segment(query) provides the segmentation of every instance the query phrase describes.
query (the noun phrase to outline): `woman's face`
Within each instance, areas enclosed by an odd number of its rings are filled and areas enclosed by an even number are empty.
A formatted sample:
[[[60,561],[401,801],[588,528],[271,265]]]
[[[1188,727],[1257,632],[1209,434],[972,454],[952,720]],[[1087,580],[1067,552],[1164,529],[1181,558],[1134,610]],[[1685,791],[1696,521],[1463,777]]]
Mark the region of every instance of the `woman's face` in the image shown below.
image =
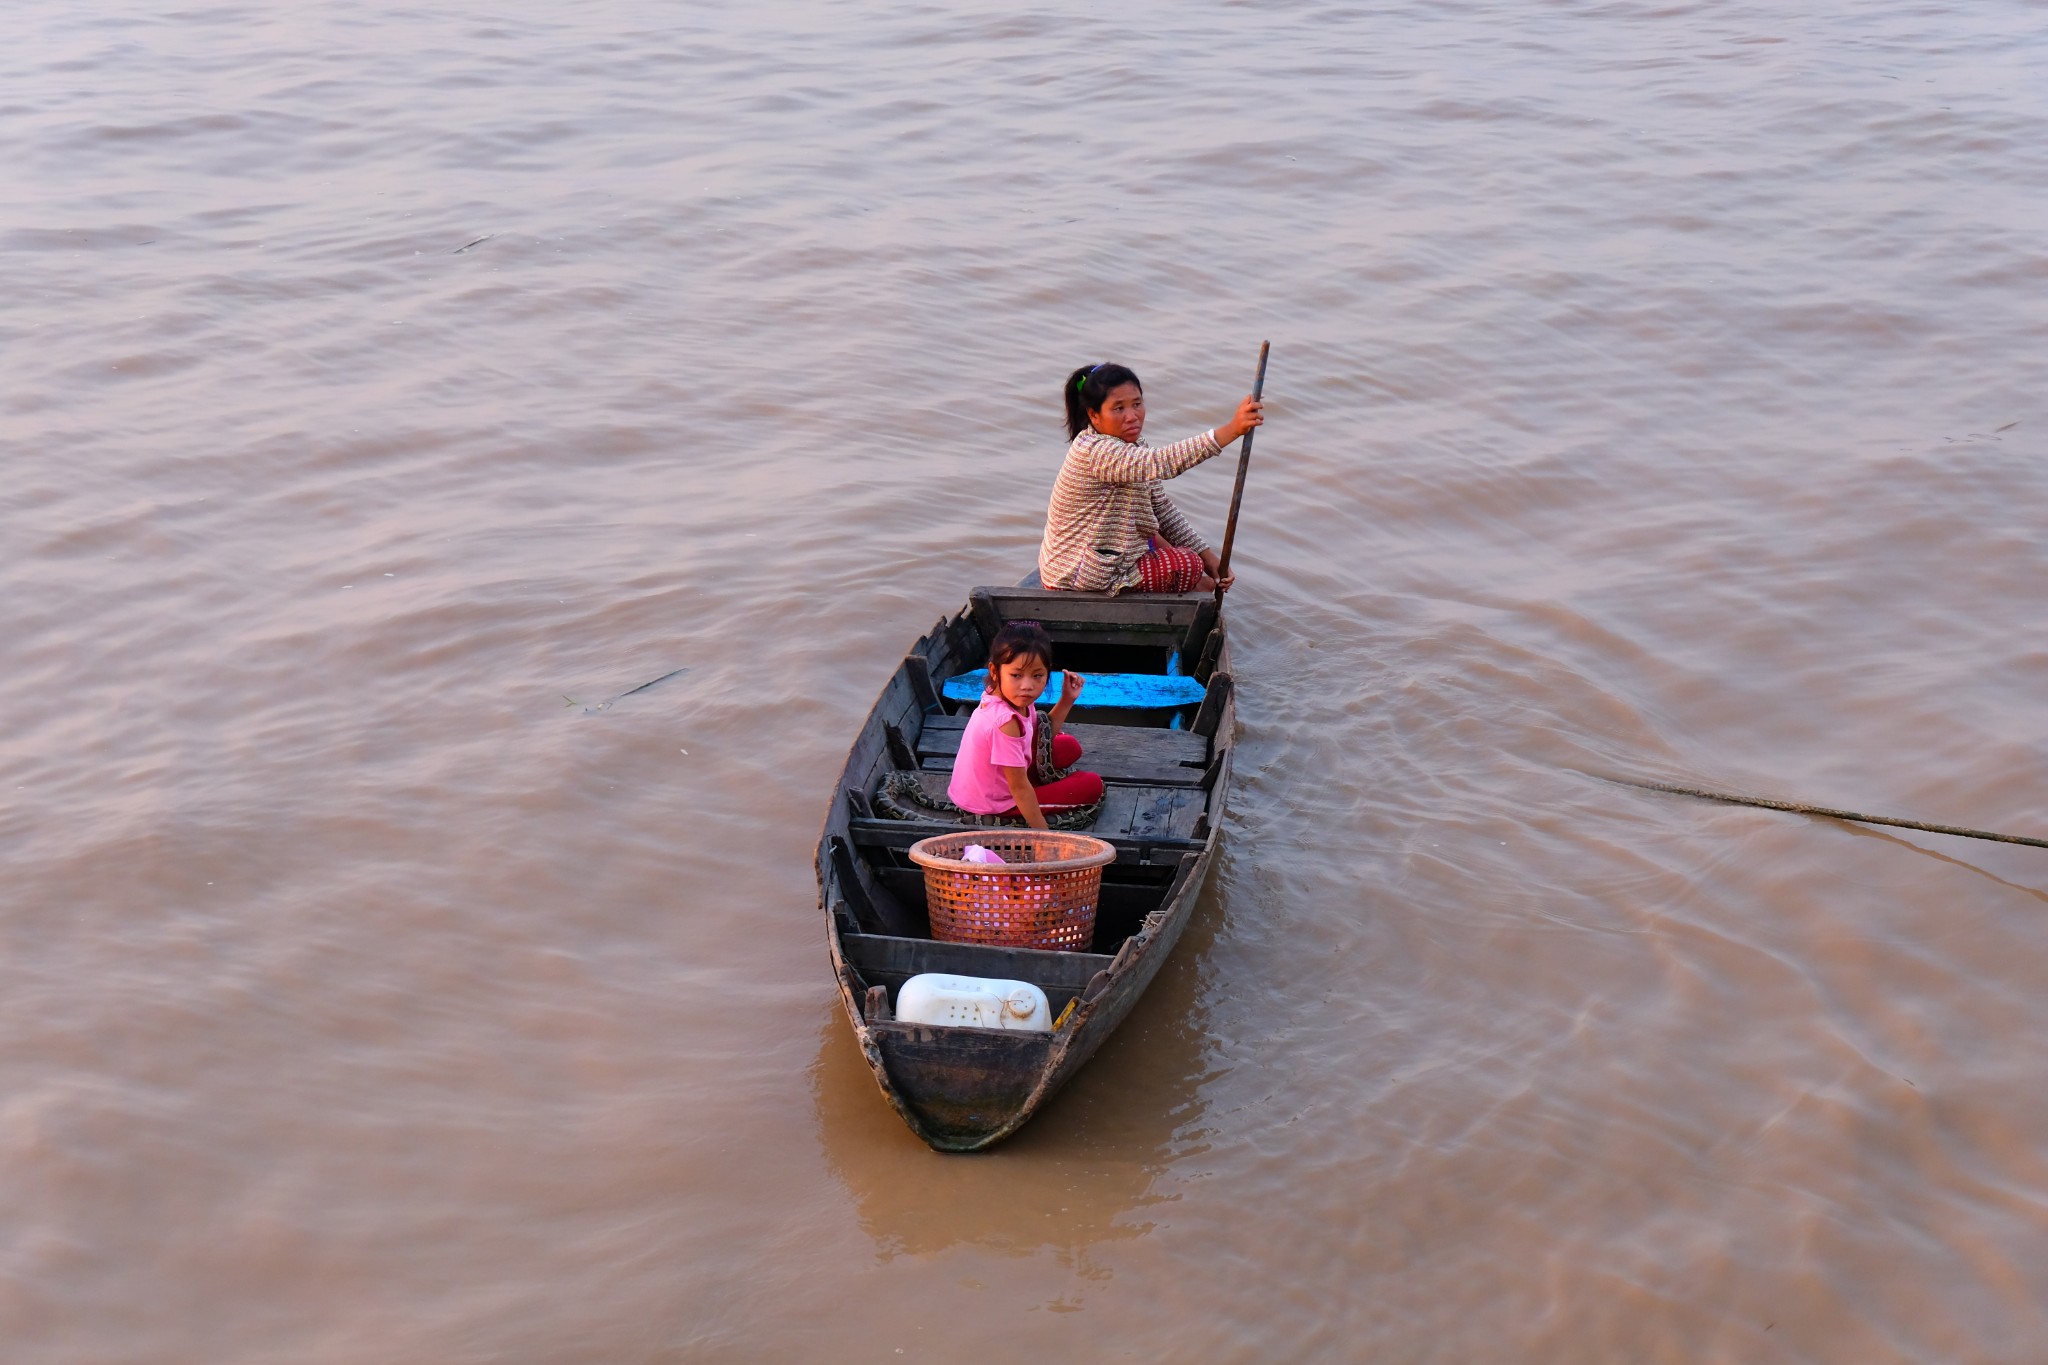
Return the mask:
[[[1142,390],[1137,383],[1126,383],[1111,390],[1100,409],[1090,412],[1090,421],[1095,430],[1128,442],[1137,442],[1142,432],[1145,419],[1145,410]]]

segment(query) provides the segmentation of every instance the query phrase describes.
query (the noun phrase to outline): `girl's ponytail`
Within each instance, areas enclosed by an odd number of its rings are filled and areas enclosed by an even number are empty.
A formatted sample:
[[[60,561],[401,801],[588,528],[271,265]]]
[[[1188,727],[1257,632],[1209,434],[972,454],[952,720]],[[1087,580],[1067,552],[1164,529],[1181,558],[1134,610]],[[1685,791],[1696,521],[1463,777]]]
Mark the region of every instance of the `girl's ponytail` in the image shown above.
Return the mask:
[[[1079,368],[1070,375],[1064,390],[1064,404],[1070,440],[1091,427],[1089,413],[1100,410],[1113,390],[1125,384],[1141,385],[1137,375],[1125,366],[1112,362]]]

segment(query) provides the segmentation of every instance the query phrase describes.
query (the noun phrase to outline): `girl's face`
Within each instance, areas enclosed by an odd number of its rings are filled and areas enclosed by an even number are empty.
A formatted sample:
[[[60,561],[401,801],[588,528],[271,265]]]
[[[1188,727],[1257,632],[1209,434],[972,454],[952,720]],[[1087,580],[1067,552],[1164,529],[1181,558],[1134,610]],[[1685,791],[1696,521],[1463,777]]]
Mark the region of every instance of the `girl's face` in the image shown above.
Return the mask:
[[[1089,413],[1091,425],[1098,431],[1128,442],[1137,442],[1142,432],[1145,419],[1145,407],[1141,388],[1135,383],[1125,383],[1110,391],[1100,409]]]
[[[999,691],[1006,701],[1021,710],[1034,704],[1046,688],[1049,678],[1049,671],[1045,663],[1031,654],[1017,656],[999,667],[998,672]]]

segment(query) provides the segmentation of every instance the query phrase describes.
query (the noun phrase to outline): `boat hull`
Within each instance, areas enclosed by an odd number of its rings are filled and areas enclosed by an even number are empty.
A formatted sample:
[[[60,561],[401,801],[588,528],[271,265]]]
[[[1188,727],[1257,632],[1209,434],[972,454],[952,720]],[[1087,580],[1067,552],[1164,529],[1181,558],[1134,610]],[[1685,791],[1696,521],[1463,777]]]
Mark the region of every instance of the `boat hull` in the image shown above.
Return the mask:
[[[833,951],[842,1007],[883,1093],[911,1130],[937,1151],[964,1153],[990,1148],[1012,1135],[1052,1100],[1132,1012],[1178,942],[1191,915],[1167,915],[1122,972],[1092,1001],[1080,1002],[1070,1028],[1061,1034],[935,1027],[867,1020],[858,976],[846,968],[835,941]],[[1205,853],[1186,890],[1191,907],[1204,883],[1211,860]]]
[[[983,1151],[1012,1135],[1050,1102],[1135,1008],[1181,937],[1220,847],[1234,724],[1234,694],[1222,621],[1207,598],[1176,595],[1130,599],[978,589],[967,608],[919,640],[875,706],[850,756],[818,847],[820,898],[842,1007],[883,1094],[915,1134],[938,1151]],[[1159,716],[1120,728],[1073,726],[1089,735],[1110,792],[1095,834],[1116,846],[1118,859],[1105,869],[1095,951],[1058,953],[941,943],[929,938],[921,876],[902,855],[912,841],[948,827],[876,820],[863,798],[885,771],[912,771],[936,785],[943,782],[959,727],[931,683],[979,660],[1000,621],[1026,614],[1048,622],[1063,666],[1071,655],[1119,662],[1152,659],[1172,670],[1183,656],[1201,658],[1202,702],[1165,726]],[[1028,980],[1044,989],[1061,1026],[1049,1033],[913,1025],[894,1019],[889,1002],[905,980],[923,970]]]

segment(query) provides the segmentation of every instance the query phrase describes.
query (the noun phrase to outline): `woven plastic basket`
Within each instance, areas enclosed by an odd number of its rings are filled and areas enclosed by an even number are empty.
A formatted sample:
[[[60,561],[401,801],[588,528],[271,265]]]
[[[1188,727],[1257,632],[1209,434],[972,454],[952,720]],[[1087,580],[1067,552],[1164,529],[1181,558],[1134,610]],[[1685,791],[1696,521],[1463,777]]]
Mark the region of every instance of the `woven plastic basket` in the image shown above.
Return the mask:
[[[1087,950],[1092,943],[1103,866],[1115,860],[1115,849],[1110,843],[1084,835],[1022,828],[991,827],[923,839],[908,849],[911,860],[923,868],[933,938],[944,941],[1055,950]],[[1006,860],[1000,864],[963,863],[960,856],[972,843],[990,849]]]

